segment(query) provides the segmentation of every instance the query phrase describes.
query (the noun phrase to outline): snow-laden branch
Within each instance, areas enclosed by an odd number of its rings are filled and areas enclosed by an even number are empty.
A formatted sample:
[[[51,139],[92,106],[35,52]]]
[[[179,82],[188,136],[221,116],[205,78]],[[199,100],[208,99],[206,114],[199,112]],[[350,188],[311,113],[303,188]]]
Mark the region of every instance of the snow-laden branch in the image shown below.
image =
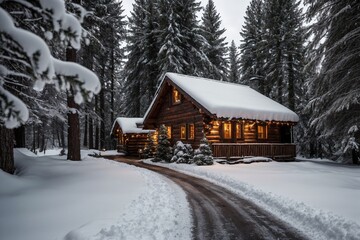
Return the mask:
[[[75,94],[75,102],[79,104],[83,102],[83,98],[80,91],[84,91],[85,95],[90,99],[92,98],[93,94],[97,94],[100,92],[101,86],[97,76],[93,72],[86,68],[76,63],[63,61],[53,58],[54,65],[56,74],[57,75],[73,79],[77,82],[81,89],[75,89],[76,93]],[[62,86],[62,90],[69,90],[70,86],[71,85],[67,84]]]
[[[28,110],[25,104],[18,98],[5,89],[1,86],[0,87],[0,122],[3,122],[6,128],[14,128],[19,126],[21,122],[24,122],[28,120],[29,114]]]
[[[50,51],[45,41],[38,36],[28,31],[15,27],[15,26],[11,17],[4,9],[0,8],[0,33],[6,34],[11,36],[12,40],[16,42],[22,49],[27,56],[31,64],[35,76],[37,80],[52,79],[55,73],[54,70]]]
[[[68,90],[72,88],[76,103],[80,104],[84,98],[89,99],[95,94],[99,93],[101,86],[98,78],[94,73],[78,64],[71,62],[60,61],[52,56],[48,46],[44,40],[32,32],[15,26],[14,21],[10,14],[4,9],[0,7],[0,36],[4,42],[0,47],[2,51],[6,53],[1,56],[0,73],[0,124],[4,124],[7,128],[13,128],[28,120],[29,112],[25,104],[11,92],[5,89],[4,84],[11,85],[12,77],[21,75],[16,73],[12,70],[7,69],[6,66],[10,66],[14,62],[19,62],[29,70],[28,79],[34,79],[34,90],[42,91],[46,83],[54,83],[60,87],[59,90]],[[62,40],[67,41],[72,48],[79,49],[83,30],[79,21],[74,15],[66,12],[64,0],[39,0],[39,5],[35,6],[31,2],[19,0],[14,0],[25,8],[38,13],[43,16],[46,21],[52,22],[53,28],[49,31],[54,31],[59,33]],[[86,11],[79,6],[77,7],[81,12],[81,19]]]

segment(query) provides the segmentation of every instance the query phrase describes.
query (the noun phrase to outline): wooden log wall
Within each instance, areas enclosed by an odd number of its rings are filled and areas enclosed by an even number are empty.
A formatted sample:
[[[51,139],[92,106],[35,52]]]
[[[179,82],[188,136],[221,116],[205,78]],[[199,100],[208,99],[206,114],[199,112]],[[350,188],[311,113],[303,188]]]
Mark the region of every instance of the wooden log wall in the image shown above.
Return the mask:
[[[127,139],[124,149],[128,155],[133,156],[137,156],[139,153],[139,149],[144,149],[148,141],[147,138],[147,134],[127,134]]]
[[[274,159],[279,158],[294,158],[296,155],[296,144],[287,144],[265,143],[250,143],[246,144],[232,143],[214,143],[212,145],[213,157],[223,157],[228,158],[233,157],[256,156],[262,156],[272,158]]]
[[[177,104],[172,104],[171,91],[168,91],[168,93],[162,100],[163,102],[159,111],[156,122],[160,125],[160,124],[164,124],[167,126],[171,126],[172,130],[172,137],[170,141],[173,146],[177,141],[181,140],[182,142],[191,144],[195,147],[199,146],[201,140],[203,136],[203,117],[195,105],[188,100],[182,97],[181,102]],[[181,139],[180,132],[180,127],[185,124],[194,124],[195,129],[195,139]]]
[[[217,125],[213,125],[210,131],[207,135],[209,142],[214,143],[257,143],[280,143],[281,141],[280,130],[280,126],[276,124],[272,124],[268,125],[268,139],[258,139],[257,134],[257,124],[255,123],[249,124],[251,123],[239,121],[242,124],[243,138],[239,139],[236,139],[236,131],[233,129],[236,129],[236,124],[238,121],[232,121],[232,129],[233,139],[223,139],[223,132],[222,134],[223,122],[219,120]]]

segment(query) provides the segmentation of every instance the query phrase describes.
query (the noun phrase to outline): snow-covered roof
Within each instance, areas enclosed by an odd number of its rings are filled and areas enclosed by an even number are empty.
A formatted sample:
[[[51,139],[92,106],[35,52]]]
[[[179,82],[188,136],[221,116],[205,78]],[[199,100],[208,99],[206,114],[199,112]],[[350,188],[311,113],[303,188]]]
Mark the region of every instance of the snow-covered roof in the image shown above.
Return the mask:
[[[145,130],[137,126],[140,125],[140,127],[143,123],[144,118],[132,118],[120,117],[116,119],[112,127],[111,132],[113,132],[115,125],[117,122],[122,130],[123,134],[133,133],[137,134],[144,133],[148,133],[154,131],[152,130]]]
[[[164,80],[168,78],[173,85],[183,91],[209,112],[215,115],[219,118],[237,118],[258,120],[265,121],[277,121],[298,122],[299,118],[297,114],[286,107],[265,96],[251,88],[244,85],[226,82],[203,78],[173,73],[166,73]],[[155,101],[154,101],[145,115],[145,119],[148,116]],[[161,89],[163,84],[159,85]]]

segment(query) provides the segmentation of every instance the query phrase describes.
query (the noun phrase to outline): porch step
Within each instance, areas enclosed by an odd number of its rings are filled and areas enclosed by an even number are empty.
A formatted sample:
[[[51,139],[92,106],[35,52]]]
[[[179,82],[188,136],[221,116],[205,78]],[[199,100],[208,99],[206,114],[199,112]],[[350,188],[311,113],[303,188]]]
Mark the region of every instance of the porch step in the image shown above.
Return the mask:
[[[290,155],[276,155],[278,156],[274,156],[271,158],[275,161],[282,162],[288,162],[295,161],[295,157],[294,157]]]

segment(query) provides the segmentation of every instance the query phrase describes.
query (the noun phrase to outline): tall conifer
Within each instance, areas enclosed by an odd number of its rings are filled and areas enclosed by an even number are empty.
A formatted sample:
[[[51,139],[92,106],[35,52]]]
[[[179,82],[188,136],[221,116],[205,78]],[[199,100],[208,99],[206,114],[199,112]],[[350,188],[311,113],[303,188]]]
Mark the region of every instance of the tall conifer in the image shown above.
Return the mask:
[[[210,63],[206,68],[206,70],[203,75],[204,76],[212,79],[225,80],[227,79],[226,75],[227,71],[227,61],[226,57],[227,49],[224,34],[226,30],[223,28],[221,28],[221,23],[220,14],[216,10],[213,0],[209,0],[204,10],[202,18],[201,32],[203,36],[207,42],[203,47],[205,53]]]
[[[239,57],[238,50],[235,44],[234,40],[233,40],[229,49],[229,63],[228,78],[229,82],[231,82],[238,83],[240,80],[240,76]]]
[[[309,20],[317,19],[310,30],[314,37],[313,43],[310,46],[310,53],[313,58],[312,64],[317,67],[321,66],[318,72],[318,74],[308,80],[310,84],[313,97],[307,107],[312,114],[311,121],[312,130],[318,137],[318,141],[322,143],[322,147],[326,154],[330,156],[337,152],[339,156],[351,158],[354,163],[359,162],[360,124],[360,43],[359,39],[360,33],[359,19],[360,15],[360,2],[355,0],[334,1],[334,0],[327,1],[319,0],[310,1],[306,0],[305,3],[309,4],[308,13]]]

